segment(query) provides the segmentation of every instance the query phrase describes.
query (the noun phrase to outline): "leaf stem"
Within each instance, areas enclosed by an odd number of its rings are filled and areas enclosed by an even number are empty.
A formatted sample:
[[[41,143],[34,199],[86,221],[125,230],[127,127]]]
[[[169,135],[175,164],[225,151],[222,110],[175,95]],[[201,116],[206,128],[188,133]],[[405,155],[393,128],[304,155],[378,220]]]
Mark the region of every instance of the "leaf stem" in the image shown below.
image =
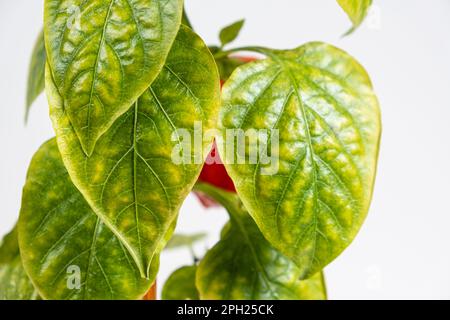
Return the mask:
[[[271,50],[263,47],[253,46],[248,46],[244,47],[241,47],[220,51],[214,54],[214,58],[217,60],[228,57],[231,54],[238,52],[247,51],[259,53],[267,56],[270,55]]]
[[[193,260],[194,264],[197,264],[199,260],[199,259],[196,254],[194,250],[193,246],[192,244],[188,246],[189,251]]]

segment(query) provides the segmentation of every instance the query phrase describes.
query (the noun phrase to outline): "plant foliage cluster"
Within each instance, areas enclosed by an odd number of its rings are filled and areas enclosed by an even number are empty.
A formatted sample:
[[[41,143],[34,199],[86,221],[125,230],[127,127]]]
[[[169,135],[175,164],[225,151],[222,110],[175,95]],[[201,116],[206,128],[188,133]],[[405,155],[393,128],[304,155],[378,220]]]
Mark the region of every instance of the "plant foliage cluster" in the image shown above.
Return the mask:
[[[182,202],[192,190],[212,198],[229,211],[230,221],[223,229],[220,240],[200,261],[175,271],[163,288],[163,299],[327,299],[322,269],[340,254],[353,240],[365,219],[372,196],[381,127],[378,103],[366,71],[352,56],[331,45],[319,42],[307,43],[290,51],[258,47],[228,48],[238,35],[245,21],[239,21],[220,31],[220,45],[208,47],[195,32],[183,8],[183,0],[45,0],[44,29],[39,36],[32,55],[28,85],[26,117],[34,100],[45,88],[55,137],[41,146],[34,156],[29,167],[18,224],[4,239],[0,247],[0,299],[141,299],[156,280],[161,252],[166,246],[190,245],[205,235],[172,237]],[[198,180],[204,162],[174,164],[171,153],[183,144],[181,138],[173,139],[179,128],[194,128],[195,123],[202,123],[202,130],[217,129],[218,135],[201,141],[202,154],[208,154],[215,139],[226,170],[234,184],[236,193]],[[239,148],[225,153],[225,132],[229,129],[265,129],[271,134],[279,129],[279,171],[272,175],[263,175],[264,163],[233,163]],[[353,23],[352,31],[361,24],[372,1],[338,1]],[[241,51],[263,54],[263,59],[251,61],[233,55]]]

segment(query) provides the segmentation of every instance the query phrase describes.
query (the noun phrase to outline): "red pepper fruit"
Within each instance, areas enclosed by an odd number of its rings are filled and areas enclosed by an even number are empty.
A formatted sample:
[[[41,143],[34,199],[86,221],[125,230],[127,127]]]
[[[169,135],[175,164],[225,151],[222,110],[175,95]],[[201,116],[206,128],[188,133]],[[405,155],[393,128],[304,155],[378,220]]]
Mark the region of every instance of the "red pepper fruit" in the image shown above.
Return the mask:
[[[232,192],[236,192],[236,190],[233,182],[226,171],[225,166],[221,163],[217,163],[217,159],[219,158],[217,147],[214,141],[211,152],[209,153],[207,161],[204,165],[198,180],[202,182],[208,183],[224,190]],[[204,207],[208,208],[210,207],[219,206],[214,200],[199,192],[195,192],[195,193]],[[216,159],[216,162],[213,162],[212,159]]]

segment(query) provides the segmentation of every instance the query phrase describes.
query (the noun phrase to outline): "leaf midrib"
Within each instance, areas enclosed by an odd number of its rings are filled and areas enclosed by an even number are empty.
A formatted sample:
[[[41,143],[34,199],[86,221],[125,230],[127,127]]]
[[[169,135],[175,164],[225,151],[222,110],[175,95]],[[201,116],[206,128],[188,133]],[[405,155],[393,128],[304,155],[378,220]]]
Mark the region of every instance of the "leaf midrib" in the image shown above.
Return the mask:
[[[138,107],[139,99],[135,103],[134,111],[133,132],[133,193],[134,199],[135,215],[135,219],[137,234],[140,255],[142,256],[142,247],[140,234],[139,219],[138,201],[137,190],[137,159],[138,155],[137,148],[137,125],[138,111]]]
[[[313,147],[308,118],[306,113],[306,109],[303,103],[302,98],[300,94],[300,86],[297,82],[294,75],[292,73],[290,66],[286,65],[282,59],[280,59],[276,56],[274,56],[275,61],[278,62],[288,75],[290,81],[294,88],[295,92],[301,111],[303,120],[305,124],[306,139],[309,151],[310,159],[311,163],[313,167],[313,176],[312,180],[313,188],[313,199],[314,203],[313,210],[314,222],[313,220],[314,228],[314,238],[313,251],[311,255],[309,264],[305,271],[309,272],[314,261],[317,244],[317,227],[318,229],[317,206],[318,206],[317,181],[318,177],[317,166],[315,159],[315,152]],[[288,182],[285,186],[286,191],[289,185],[294,173],[297,171],[293,170],[290,175]],[[300,237],[296,242],[294,247],[297,248]],[[277,219],[277,230],[278,228],[278,217]],[[282,193],[284,198],[285,191]]]
[[[94,230],[91,244],[88,259],[88,264],[86,270],[85,282],[85,286],[83,294],[83,298],[86,299],[86,297],[88,290],[88,282],[90,273],[90,269],[94,258],[96,258],[95,248],[98,235],[100,228],[99,230],[100,223],[101,225],[100,218],[97,216],[96,222]]]
[[[98,66],[100,57],[100,53],[104,44],[105,40],[106,30],[108,23],[108,22],[115,0],[111,0],[108,9],[107,14],[106,14],[101,35],[99,46],[97,52],[96,59],[94,65],[94,70],[90,93],[87,120],[87,136],[89,140],[91,138],[90,131],[91,131],[90,122],[92,107],[94,93],[97,74],[98,72]]]

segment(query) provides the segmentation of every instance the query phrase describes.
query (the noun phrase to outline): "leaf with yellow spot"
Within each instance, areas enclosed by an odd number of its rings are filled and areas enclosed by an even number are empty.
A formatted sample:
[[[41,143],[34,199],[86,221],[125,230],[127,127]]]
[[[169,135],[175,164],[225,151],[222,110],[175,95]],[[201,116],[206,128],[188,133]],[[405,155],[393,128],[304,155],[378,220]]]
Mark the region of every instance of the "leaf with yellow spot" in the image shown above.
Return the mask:
[[[18,246],[17,226],[15,226],[13,230],[6,235],[0,243],[0,300],[34,300],[39,299],[39,295],[30,280],[23,267],[20,255],[19,244]]]
[[[155,79],[163,66],[181,23],[183,4],[183,0],[45,0],[44,21],[45,44],[55,85],[61,97],[65,112],[84,152],[90,156],[98,139],[114,122],[119,117],[126,112]]]
[[[364,20],[370,7],[372,3],[372,0],[337,0],[338,3],[346,13],[353,24],[352,28],[348,30],[345,34],[346,35],[350,34],[358,28]]]
[[[226,168],[245,206],[269,242],[297,264],[302,271],[300,276],[305,279],[315,274],[340,254],[353,241],[367,214],[371,199],[375,176],[381,129],[379,105],[368,76],[362,66],[346,53],[330,45],[322,43],[308,43],[294,50],[280,51],[258,48],[257,50],[267,55],[267,59],[239,66],[223,87],[223,105],[221,109],[220,122],[223,139],[219,139],[218,146]],[[247,139],[240,145],[229,139],[224,142],[227,133],[240,128],[245,133],[252,129],[267,134],[257,144]],[[258,145],[268,145],[268,154]],[[249,159],[251,154],[258,156],[254,159]]]
[[[182,26],[161,72],[154,82],[134,104],[132,108],[118,119],[98,141],[91,156],[87,156],[79,145],[77,136],[65,111],[63,101],[52,81],[51,72],[47,72],[47,86],[52,120],[57,132],[57,141],[64,162],[74,183],[100,218],[122,241],[145,276],[153,256],[159,252],[158,245],[176,219],[180,206],[190,191],[200,172],[203,162],[202,158],[179,164],[171,157],[175,150],[182,150],[188,139],[182,135],[179,129],[191,134],[196,124],[200,123],[204,131],[216,127],[220,100],[219,77],[213,57],[201,39],[189,28]],[[191,149],[192,155],[197,155],[199,151],[206,155],[212,142],[211,140],[200,141],[200,150]]]
[[[155,255],[149,280],[141,278],[139,270],[120,238],[113,233],[92,210],[72,182],[64,166],[54,138],[43,145],[35,155],[29,168],[26,184],[24,188],[22,204],[19,221],[19,241],[24,267],[42,297],[48,299],[138,299],[146,293],[156,275],[159,259]]]
[[[222,232],[221,239],[206,255],[199,264],[196,274],[196,283],[201,299],[224,300],[317,300],[327,299],[325,283],[321,272],[306,280],[299,280],[302,271],[289,259],[269,244],[236,195],[216,188],[208,184],[198,184],[196,189],[203,192],[223,205],[230,214],[230,223],[226,225]]]

